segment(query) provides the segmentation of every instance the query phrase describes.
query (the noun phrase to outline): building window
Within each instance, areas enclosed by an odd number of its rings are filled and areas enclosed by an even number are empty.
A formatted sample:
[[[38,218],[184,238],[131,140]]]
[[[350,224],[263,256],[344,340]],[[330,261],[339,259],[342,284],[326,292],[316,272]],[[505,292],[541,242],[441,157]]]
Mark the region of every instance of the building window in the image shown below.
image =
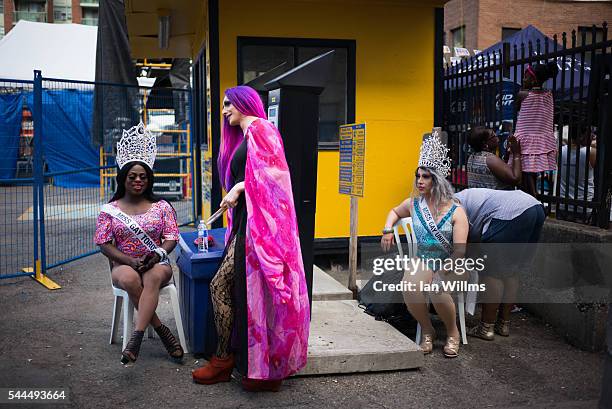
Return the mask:
[[[72,20],[72,9],[69,5],[68,7],[64,6],[58,6],[54,5],[54,22],[58,23],[61,22],[71,22]]]
[[[578,46],[586,46],[590,45],[594,43],[602,43],[604,36],[604,32],[602,27],[595,27],[595,32],[593,32],[593,27],[579,26],[577,34],[576,42]],[[584,62],[589,65],[591,64],[593,57],[593,51],[586,51],[584,55]],[[595,51],[595,55],[601,54],[602,50],[600,47],[599,49]]]
[[[458,47],[465,48],[465,26],[462,26],[451,30],[451,35],[452,47]]]
[[[281,65],[279,69],[279,75],[308,60],[331,50],[335,50],[333,71],[325,89],[319,99],[319,149],[338,149],[338,127],[344,124],[354,122],[355,92],[355,42],[344,40],[323,40],[268,38],[252,38],[240,37],[238,45],[238,84],[247,83],[270,70]]]
[[[502,27],[502,31],[501,36],[502,41],[503,41],[512,36],[518,32],[521,31],[521,28]]]
[[[14,20],[14,24],[21,20],[31,21],[38,22],[47,22],[46,2],[26,2],[22,1],[15,3]]]
[[[82,24],[87,25],[93,26],[97,26],[98,24],[98,9],[96,8],[83,8],[82,11],[83,12],[82,17]]]
[[[602,42],[603,40],[604,31],[602,27],[595,27],[595,33],[593,34],[593,27],[580,26],[578,27],[577,40],[577,44],[581,46]],[[584,40],[582,39],[584,35]]]

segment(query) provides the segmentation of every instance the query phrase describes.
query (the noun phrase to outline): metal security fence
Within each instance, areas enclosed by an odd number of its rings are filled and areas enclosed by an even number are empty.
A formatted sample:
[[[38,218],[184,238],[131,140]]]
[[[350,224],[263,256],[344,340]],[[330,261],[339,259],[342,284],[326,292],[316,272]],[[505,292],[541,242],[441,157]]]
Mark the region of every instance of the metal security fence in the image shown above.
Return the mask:
[[[52,172],[46,172],[45,176],[48,180],[43,189],[44,206],[42,212],[44,231],[44,253],[45,267],[49,269],[98,252],[98,248],[93,242],[96,221],[102,203],[107,202],[110,198],[110,192],[103,197],[98,186],[73,188],[69,186],[78,184],[83,176],[94,173],[98,175],[101,169],[97,167],[72,171]]]
[[[517,116],[514,101],[523,81],[523,75],[528,64],[556,62],[560,73],[544,84],[545,88],[552,90],[554,99],[554,124],[557,137],[557,171],[540,173],[537,180],[538,197],[545,205],[549,213],[555,213],[556,218],[597,225],[608,229],[610,217],[610,207],[612,156],[612,102],[610,98],[612,63],[611,53],[612,41],[608,39],[608,28],[606,22],[600,27],[593,26],[590,31],[581,30],[579,36],[574,30],[569,36],[564,32],[560,38],[556,35],[551,39],[545,38],[512,45],[506,42],[496,50],[480,54],[444,69],[444,129],[448,131],[448,142],[453,162],[451,180],[456,187],[463,188],[468,186],[466,166],[470,151],[467,142],[467,136],[472,126],[483,125],[497,131],[501,141],[499,154],[504,155],[506,139],[513,131]],[[590,158],[592,152],[596,152],[595,166],[584,158]]]
[[[25,95],[32,92],[33,86],[33,81],[0,80],[0,144],[3,148],[0,157],[0,277],[12,277],[27,274],[22,271],[23,267],[31,266],[34,254],[35,225],[32,218],[27,215],[33,215],[34,189],[34,180],[31,175],[32,163],[31,155],[32,149],[32,135],[31,117],[23,115],[24,109],[23,99]]]
[[[153,191],[170,202],[176,210],[180,225],[192,224],[195,219],[194,204],[192,142],[190,132],[189,89],[158,89],[134,86],[43,78],[37,71],[33,81],[15,82],[0,80],[0,97],[10,95],[0,100],[0,174],[0,279],[24,275],[44,274],[46,270],[92,254],[99,251],[93,242],[96,221],[101,205],[109,201],[116,188],[115,146],[121,137],[122,131],[142,121],[157,138],[158,154],[154,169],[156,176]],[[17,144],[17,149],[6,149]]]

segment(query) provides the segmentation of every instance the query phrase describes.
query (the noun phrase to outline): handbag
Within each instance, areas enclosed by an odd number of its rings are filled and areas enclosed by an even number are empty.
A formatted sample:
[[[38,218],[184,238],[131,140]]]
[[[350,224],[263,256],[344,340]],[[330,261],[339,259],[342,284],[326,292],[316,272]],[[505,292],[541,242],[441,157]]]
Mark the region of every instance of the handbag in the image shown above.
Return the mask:
[[[380,275],[374,275],[365,285],[358,294],[360,308],[364,309],[364,312],[372,316],[377,320],[392,321],[403,320],[407,318],[411,318],[403,299],[402,293],[398,291],[376,291],[374,287],[376,282],[381,282],[376,286],[381,288],[383,284],[399,284],[403,278],[404,274],[404,270],[389,270]]]

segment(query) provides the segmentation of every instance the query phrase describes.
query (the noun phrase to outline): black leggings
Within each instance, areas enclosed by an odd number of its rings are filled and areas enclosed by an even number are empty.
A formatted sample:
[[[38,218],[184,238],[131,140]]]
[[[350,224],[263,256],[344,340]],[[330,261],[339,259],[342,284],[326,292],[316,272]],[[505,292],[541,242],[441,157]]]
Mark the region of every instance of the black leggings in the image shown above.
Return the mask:
[[[223,358],[230,354],[230,344],[234,318],[234,307],[232,295],[235,277],[234,255],[236,239],[234,237],[229,245],[225,256],[216,274],[211,282],[210,288],[211,296],[214,312],[214,318],[218,336],[217,352],[217,356]]]

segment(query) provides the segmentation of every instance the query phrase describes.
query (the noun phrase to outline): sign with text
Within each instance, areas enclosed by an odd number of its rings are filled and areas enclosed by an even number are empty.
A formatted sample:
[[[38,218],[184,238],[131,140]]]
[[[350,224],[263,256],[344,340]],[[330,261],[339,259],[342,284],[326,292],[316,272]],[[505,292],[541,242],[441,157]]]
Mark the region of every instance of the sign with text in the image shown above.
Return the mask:
[[[366,123],[354,124],[343,125],[339,127],[340,160],[339,163],[339,193],[354,196],[363,197],[364,181],[365,143],[366,133]]]

